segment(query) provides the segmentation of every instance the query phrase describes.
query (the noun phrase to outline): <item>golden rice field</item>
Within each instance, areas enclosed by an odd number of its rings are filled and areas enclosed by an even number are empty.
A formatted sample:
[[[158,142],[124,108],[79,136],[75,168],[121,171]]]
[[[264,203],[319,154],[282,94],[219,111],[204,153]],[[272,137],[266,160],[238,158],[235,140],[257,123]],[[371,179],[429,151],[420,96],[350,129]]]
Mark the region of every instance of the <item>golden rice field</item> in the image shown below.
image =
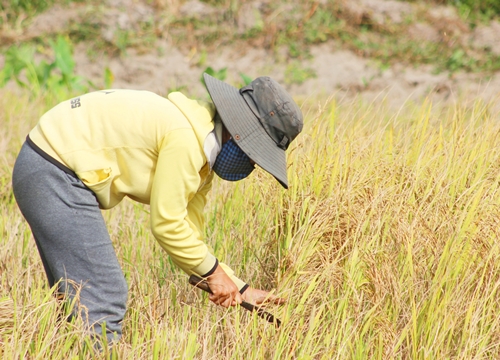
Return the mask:
[[[492,105],[476,101],[447,106],[427,102],[391,109],[382,101],[301,101],[306,126],[289,151],[290,190],[284,191],[273,178],[259,170],[246,180],[234,184],[217,181],[206,209],[207,239],[221,258],[254,286],[271,290],[288,300],[285,305],[267,309],[283,321],[279,329],[241,308],[221,309],[209,302],[206,295],[188,285],[187,276],[175,268],[149,232],[148,207],[127,201],[104,214],[130,288],[123,338],[117,346],[100,354],[93,353],[79,323],[69,324],[58,316],[63,310],[51,294],[30,231],[17,209],[11,190],[11,172],[15,158],[27,132],[55,101],[45,96],[34,99],[4,91],[0,96],[0,359],[85,359],[90,358],[141,359],[500,359],[500,117]]]

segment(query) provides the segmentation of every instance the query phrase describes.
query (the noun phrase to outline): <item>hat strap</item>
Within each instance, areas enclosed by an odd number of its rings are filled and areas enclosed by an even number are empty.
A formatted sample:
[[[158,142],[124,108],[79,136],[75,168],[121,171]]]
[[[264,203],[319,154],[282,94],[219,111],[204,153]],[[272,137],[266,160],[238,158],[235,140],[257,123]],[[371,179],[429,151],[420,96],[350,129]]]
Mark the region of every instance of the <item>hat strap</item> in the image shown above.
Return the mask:
[[[245,101],[247,105],[257,118],[260,119],[260,116],[257,104],[253,98],[251,91],[253,89],[247,89],[243,88],[239,91]]]

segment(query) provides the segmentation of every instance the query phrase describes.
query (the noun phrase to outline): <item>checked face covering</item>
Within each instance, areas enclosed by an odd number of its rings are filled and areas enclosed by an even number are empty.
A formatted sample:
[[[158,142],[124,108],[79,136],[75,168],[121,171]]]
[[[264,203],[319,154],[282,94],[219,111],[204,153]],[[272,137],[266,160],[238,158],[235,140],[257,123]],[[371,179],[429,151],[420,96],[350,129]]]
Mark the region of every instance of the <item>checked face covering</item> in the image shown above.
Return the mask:
[[[216,159],[213,169],[218,176],[225,180],[232,181],[236,181],[245,178],[254,170],[254,166],[251,162],[250,158],[235,144],[231,137],[222,147],[221,150]]]

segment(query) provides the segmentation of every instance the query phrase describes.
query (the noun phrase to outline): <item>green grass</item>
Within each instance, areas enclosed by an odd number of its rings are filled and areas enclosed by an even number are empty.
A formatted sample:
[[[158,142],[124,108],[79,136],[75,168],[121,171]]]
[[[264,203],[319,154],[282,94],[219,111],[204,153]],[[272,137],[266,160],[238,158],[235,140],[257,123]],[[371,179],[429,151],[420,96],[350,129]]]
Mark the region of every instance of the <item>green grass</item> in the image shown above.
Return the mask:
[[[221,309],[210,303],[204,294],[188,285],[187,276],[173,266],[149,232],[148,207],[126,201],[104,214],[130,289],[123,339],[114,349],[101,357],[128,359],[484,359],[496,358],[500,351],[499,289],[500,281],[499,216],[500,180],[499,115],[490,104],[463,102],[458,106],[440,107],[429,102],[417,105],[408,104],[397,111],[384,107],[383,101],[369,104],[358,101],[334,102],[301,101],[306,126],[289,151],[290,190],[285,191],[268,175],[259,169],[248,179],[234,184],[217,180],[206,209],[207,239],[219,256],[252,285],[272,290],[288,299],[287,305],[268,309],[283,321],[280,330],[241,309]],[[28,228],[15,205],[10,186],[12,164],[25,136],[43,111],[54,105],[55,99],[44,97],[35,98],[3,91],[0,97],[0,185],[0,358],[65,359],[94,357],[79,323],[69,324],[57,318],[61,308],[46,286],[44,272]]]

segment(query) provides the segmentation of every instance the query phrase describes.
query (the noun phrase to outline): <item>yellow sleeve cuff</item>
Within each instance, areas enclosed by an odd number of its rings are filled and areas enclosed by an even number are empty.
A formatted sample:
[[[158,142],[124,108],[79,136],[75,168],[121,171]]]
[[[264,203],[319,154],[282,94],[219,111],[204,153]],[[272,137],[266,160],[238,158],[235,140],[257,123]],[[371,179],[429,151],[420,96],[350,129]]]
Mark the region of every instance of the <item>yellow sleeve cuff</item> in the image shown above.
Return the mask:
[[[237,286],[240,291],[241,289],[247,285],[245,282],[234,275],[234,272],[230,267],[223,263],[219,263],[219,264],[226,273]]]
[[[212,271],[214,267],[217,263],[217,259],[214,255],[207,251],[207,255],[203,261],[197,266],[192,269],[191,270],[195,273],[200,276],[203,276],[208,273]]]

